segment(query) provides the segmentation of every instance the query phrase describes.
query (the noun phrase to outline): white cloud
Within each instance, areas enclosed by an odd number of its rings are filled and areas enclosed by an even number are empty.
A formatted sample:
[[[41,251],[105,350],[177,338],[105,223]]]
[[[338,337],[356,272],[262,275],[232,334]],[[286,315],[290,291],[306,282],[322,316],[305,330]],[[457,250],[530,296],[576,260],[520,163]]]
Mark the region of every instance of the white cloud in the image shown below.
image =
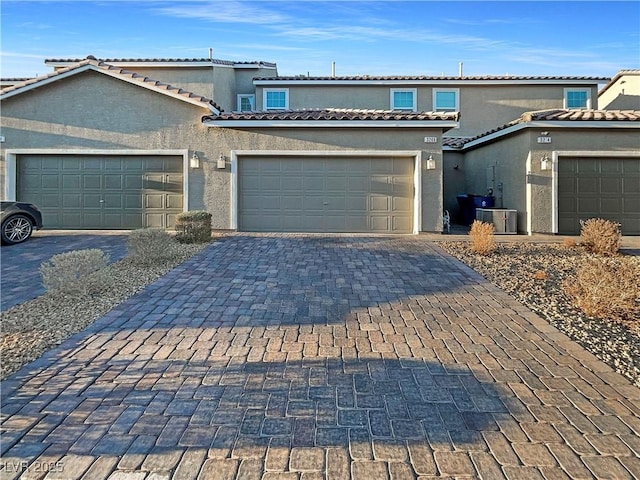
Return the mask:
[[[262,24],[267,25],[276,24],[289,21],[291,19],[284,15],[267,8],[262,8],[254,4],[250,4],[232,0],[230,1],[223,0],[221,1],[213,1],[198,3],[185,3],[174,6],[157,8],[156,11],[162,14],[175,17],[196,19],[213,22],[227,23]]]

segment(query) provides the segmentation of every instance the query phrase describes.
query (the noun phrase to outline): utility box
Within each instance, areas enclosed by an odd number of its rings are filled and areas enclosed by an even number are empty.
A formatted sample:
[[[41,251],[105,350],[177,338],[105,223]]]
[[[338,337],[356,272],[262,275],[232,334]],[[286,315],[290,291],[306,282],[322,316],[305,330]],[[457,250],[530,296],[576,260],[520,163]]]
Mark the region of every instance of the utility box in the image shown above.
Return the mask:
[[[494,226],[496,234],[517,234],[517,210],[507,209],[494,209],[476,208],[476,219],[485,223],[492,223]]]

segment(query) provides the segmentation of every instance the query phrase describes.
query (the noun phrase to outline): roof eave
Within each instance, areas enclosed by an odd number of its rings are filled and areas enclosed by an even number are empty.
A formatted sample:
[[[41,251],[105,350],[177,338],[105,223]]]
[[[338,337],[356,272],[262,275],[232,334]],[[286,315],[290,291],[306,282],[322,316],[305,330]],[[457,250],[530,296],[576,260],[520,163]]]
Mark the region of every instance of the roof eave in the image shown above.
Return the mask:
[[[640,128],[640,122],[633,121],[615,120],[604,121],[592,120],[562,121],[544,120],[535,120],[535,121],[519,123],[508,127],[501,130],[476,139],[466,143],[459,149],[453,149],[462,151],[474,148],[493,141],[501,137],[510,135],[527,128],[549,129],[556,128],[573,128],[577,129],[594,128],[618,128],[627,129]]]
[[[436,128],[446,131],[459,127],[459,122],[443,120],[358,120],[220,120],[204,119],[203,124],[208,127],[227,128]]]

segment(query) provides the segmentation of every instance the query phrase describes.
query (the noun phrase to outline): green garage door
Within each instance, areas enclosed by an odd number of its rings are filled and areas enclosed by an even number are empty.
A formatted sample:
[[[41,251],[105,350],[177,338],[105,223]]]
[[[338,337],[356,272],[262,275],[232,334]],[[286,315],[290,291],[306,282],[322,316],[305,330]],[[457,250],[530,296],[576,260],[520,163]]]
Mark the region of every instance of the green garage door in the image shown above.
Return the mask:
[[[576,235],[580,233],[580,221],[592,218],[602,218],[621,223],[623,235],[640,235],[640,159],[620,158],[560,158],[558,164],[558,234]]]
[[[169,228],[174,225],[175,216],[183,210],[183,178],[182,157],[176,156],[40,155],[18,155],[17,200],[35,203],[42,211],[45,228],[76,229],[132,229],[146,227]]]
[[[242,231],[305,232],[346,232],[413,233],[413,203],[414,191],[413,182],[414,162],[413,158],[304,157],[280,158],[279,157],[243,157],[238,160],[238,228]]]

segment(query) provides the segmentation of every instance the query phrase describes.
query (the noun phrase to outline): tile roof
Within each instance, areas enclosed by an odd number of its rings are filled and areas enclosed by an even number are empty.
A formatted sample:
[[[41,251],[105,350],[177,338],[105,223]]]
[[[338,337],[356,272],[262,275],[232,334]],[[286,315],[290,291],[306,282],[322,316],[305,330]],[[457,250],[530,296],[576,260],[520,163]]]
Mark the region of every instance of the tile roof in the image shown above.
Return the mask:
[[[462,138],[460,137],[449,137],[446,144],[443,137],[443,145],[458,149],[463,148],[469,143],[483,138],[515,126],[532,122],[576,122],[576,127],[580,127],[579,122],[604,122],[609,121],[636,122],[640,121],[640,111],[634,110],[581,110],[554,109],[550,110],[546,110],[527,112],[523,113],[519,118],[482,133],[473,137]]]
[[[330,76],[292,76],[262,77],[254,78],[254,81],[298,81],[302,82],[309,81],[408,81],[503,81],[507,82],[512,81],[525,81],[529,80],[534,81],[566,81],[570,80],[587,81],[609,81],[611,77],[575,76],[516,76],[506,75],[502,76],[496,75],[472,76],[374,76],[365,75],[361,76],[338,76],[334,77]]]
[[[224,111],[214,101],[208,98],[168,84],[154,80],[143,75],[116,67],[92,57],[86,59],[78,62],[68,67],[59,69],[47,75],[26,80],[1,90],[1,95],[4,96],[11,93],[16,93],[20,90],[46,83],[77,71],[83,71],[87,68],[104,72],[112,76],[120,78],[128,82],[140,85],[158,92],[165,93],[176,98],[180,98],[188,101],[192,103],[200,104],[206,108],[212,107],[215,111],[220,112]]]
[[[331,121],[340,120],[363,121],[377,120],[398,121],[417,121],[434,120],[457,121],[459,117],[458,112],[414,112],[383,110],[325,108],[327,109],[312,109],[265,111],[241,112],[231,112],[218,115],[203,117],[203,121],[207,120],[224,121],[244,120],[287,121]]]
[[[109,58],[105,59],[96,59],[106,63],[201,63],[205,65],[215,64],[220,65],[234,66],[235,65],[257,65],[271,67],[275,67],[276,63],[261,61],[233,61],[217,59],[203,58]],[[45,64],[50,63],[76,63],[81,61],[84,59],[77,59],[70,58],[66,59],[45,59]]]

